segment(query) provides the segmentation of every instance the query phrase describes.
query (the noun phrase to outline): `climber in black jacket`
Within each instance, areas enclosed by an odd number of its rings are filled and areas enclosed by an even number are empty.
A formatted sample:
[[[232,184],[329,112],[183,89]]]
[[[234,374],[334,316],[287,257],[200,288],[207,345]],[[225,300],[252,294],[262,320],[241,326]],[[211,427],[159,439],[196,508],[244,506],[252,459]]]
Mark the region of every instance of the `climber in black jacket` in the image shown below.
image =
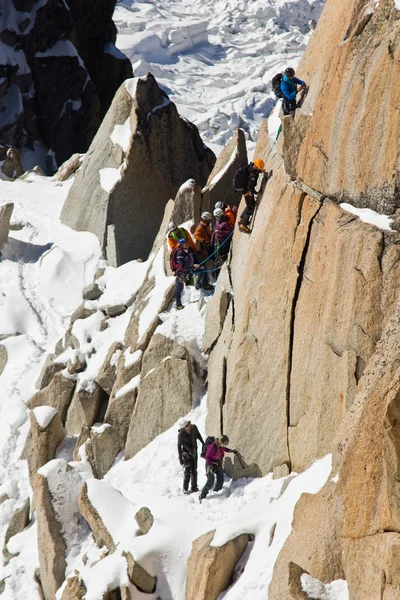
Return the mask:
[[[196,425],[193,424],[184,418],[180,418],[178,422],[179,429],[178,438],[178,456],[180,464],[184,467],[184,473],[183,490],[185,494],[190,493],[188,489],[189,484],[189,480],[191,480],[191,492],[198,492],[197,481],[197,460],[198,456],[197,451],[197,440],[199,440],[203,446],[204,442],[203,439]]]

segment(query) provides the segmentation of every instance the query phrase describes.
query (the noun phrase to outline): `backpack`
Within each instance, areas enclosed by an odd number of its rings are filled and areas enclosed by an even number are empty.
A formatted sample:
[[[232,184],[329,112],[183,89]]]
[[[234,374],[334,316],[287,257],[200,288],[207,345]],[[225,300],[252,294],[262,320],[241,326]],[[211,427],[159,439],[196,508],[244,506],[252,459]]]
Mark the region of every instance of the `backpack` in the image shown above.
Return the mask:
[[[271,84],[272,82],[272,89],[277,98],[283,98],[283,94],[280,87],[283,77],[282,73],[277,73],[273,78]]]
[[[237,170],[234,177],[234,190],[237,192],[242,192],[246,190],[248,185],[249,179],[249,170],[248,165],[241,165]]]
[[[215,439],[213,436],[208,436],[205,441],[203,445],[202,450],[200,456],[203,458],[205,458],[207,448],[210,444],[214,443]]]
[[[170,267],[173,273],[174,273],[181,268],[179,264],[177,263],[176,258],[177,251],[179,250],[179,246],[173,249],[170,254]]]

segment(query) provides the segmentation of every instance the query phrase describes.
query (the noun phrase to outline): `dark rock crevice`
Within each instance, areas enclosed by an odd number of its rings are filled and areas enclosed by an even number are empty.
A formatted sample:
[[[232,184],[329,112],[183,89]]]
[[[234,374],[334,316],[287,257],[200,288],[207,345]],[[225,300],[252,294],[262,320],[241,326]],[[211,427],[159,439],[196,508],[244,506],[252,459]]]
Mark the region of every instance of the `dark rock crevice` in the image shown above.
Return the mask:
[[[287,370],[286,401],[287,423],[287,433],[289,433],[290,423],[290,410],[291,388],[291,377],[293,358],[293,352],[296,312],[296,308],[304,276],[306,260],[309,247],[314,222],[317,216],[320,212],[324,202],[321,202],[320,206],[310,220],[308,225],[307,234],[299,264],[297,268],[298,273],[295,290],[293,295],[290,313],[289,340],[288,349],[288,365]],[[291,463],[289,439],[287,438],[288,453],[289,459],[289,467]]]

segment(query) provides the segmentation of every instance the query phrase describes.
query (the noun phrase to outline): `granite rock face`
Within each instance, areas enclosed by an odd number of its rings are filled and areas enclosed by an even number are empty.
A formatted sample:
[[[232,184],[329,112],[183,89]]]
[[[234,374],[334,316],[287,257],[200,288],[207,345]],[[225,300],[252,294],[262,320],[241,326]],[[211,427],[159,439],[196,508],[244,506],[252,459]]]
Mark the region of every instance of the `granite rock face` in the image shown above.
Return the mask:
[[[136,258],[146,258],[150,251],[163,217],[165,206],[170,198],[174,198],[180,186],[189,179],[194,179],[203,186],[215,162],[213,152],[205,147],[195,126],[180,117],[175,106],[158,86],[153,76],[149,73],[146,77],[130,80],[121,86],[77,174],[62,212],[62,221],[76,230],[87,230],[97,235],[109,263],[116,266]]]

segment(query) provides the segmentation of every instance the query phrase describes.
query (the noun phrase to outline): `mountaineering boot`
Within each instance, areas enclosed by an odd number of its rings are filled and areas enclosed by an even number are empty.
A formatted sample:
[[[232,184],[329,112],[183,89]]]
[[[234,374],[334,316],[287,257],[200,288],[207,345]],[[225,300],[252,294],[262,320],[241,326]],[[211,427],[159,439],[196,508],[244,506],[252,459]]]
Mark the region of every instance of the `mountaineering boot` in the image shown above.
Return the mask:
[[[182,310],[184,308],[183,305],[178,305],[176,306],[177,310]]]
[[[241,232],[250,233],[252,233],[251,232],[250,228],[242,223],[239,223],[239,229]]]
[[[192,492],[188,490],[187,490],[183,490],[183,493],[186,495],[188,495]]]
[[[191,489],[191,493],[199,492],[199,490],[197,486],[192,488]]]
[[[199,501],[201,505],[203,499],[205,498],[200,494],[199,497]]]

